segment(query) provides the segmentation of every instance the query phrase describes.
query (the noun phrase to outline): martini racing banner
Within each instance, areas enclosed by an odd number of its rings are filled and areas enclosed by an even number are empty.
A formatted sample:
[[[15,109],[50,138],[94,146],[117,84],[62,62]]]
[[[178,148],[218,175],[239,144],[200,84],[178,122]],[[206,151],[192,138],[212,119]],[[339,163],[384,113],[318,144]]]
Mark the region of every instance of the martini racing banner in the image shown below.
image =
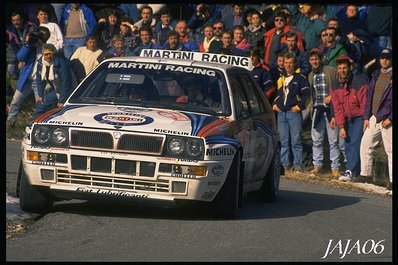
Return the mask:
[[[157,57],[167,59],[175,59],[190,60],[206,62],[215,63],[221,63],[235,66],[239,66],[248,69],[250,72],[253,68],[250,58],[248,57],[229,55],[209,53],[194,52],[186,51],[163,50],[147,49],[143,49],[140,54],[140,57]]]

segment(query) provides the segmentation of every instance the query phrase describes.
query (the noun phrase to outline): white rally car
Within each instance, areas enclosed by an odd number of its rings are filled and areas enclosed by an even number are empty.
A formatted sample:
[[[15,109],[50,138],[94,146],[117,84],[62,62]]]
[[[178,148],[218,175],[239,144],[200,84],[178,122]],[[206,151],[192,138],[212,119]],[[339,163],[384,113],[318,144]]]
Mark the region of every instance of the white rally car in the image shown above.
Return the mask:
[[[174,206],[184,202],[191,201],[206,205],[210,212],[226,217],[232,217],[241,205],[243,194],[249,191],[259,190],[264,201],[273,201],[277,196],[281,171],[280,154],[280,142],[273,111],[247,69],[224,64],[186,60],[134,57],[106,59],[80,83],[62,108],[56,108],[44,114],[27,127],[22,144],[22,158],[19,172],[17,189],[22,209],[40,213],[48,211],[56,200],[71,199],[119,199],[139,203],[149,203],[167,206]]]

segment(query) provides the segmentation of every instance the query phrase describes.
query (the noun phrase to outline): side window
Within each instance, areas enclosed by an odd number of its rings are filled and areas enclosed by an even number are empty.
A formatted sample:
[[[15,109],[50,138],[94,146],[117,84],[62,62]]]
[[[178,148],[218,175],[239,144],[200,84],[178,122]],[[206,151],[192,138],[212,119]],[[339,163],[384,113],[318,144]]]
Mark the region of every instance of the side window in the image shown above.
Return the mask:
[[[240,81],[241,85],[244,89],[246,91],[250,106],[253,115],[264,112],[265,111],[262,103],[260,98],[259,97],[257,90],[255,86],[252,82],[249,75],[242,74],[238,74],[238,80]]]
[[[229,78],[232,91],[233,95],[234,105],[236,111],[237,117],[238,118],[248,114],[249,113],[247,100],[246,99],[244,91],[236,75],[230,75]]]

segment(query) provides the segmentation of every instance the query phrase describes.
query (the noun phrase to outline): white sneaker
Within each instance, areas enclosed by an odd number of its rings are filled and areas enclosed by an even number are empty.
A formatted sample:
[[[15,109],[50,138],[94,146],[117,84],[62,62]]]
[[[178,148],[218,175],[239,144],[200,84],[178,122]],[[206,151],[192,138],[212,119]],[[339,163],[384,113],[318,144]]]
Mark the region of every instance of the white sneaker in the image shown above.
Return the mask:
[[[352,172],[350,170],[346,170],[342,175],[341,174],[338,180],[340,181],[349,182],[353,182]]]

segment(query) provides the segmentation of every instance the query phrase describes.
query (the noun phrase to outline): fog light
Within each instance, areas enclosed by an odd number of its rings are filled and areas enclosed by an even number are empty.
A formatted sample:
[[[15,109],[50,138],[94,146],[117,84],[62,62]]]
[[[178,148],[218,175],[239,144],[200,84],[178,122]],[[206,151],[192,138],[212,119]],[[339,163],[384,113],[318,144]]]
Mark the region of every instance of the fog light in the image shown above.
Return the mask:
[[[174,181],[172,183],[172,193],[185,193],[186,191],[186,182]]]
[[[38,161],[39,159],[39,153],[35,151],[27,151],[27,159],[33,161]]]
[[[54,170],[45,169],[41,169],[41,179],[45,181],[54,181]]]
[[[192,175],[201,176],[205,176],[207,173],[207,167],[203,166],[190,166],[190,170]]]

